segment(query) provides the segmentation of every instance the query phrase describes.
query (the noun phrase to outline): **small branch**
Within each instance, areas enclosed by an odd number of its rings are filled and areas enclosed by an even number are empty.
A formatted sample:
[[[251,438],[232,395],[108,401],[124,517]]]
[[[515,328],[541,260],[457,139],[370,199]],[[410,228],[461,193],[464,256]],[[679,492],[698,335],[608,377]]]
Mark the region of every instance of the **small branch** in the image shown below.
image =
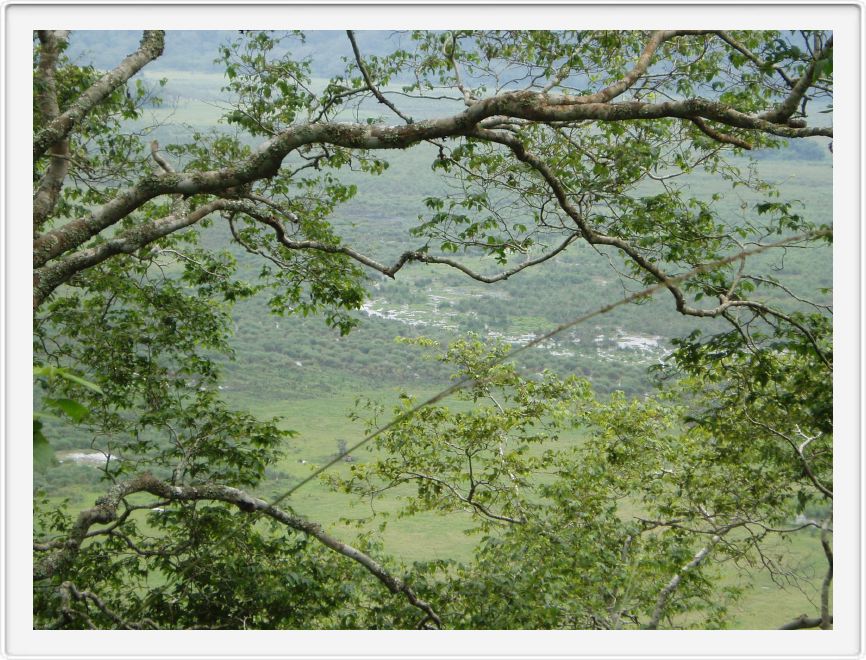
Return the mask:
[[[813,472],[804,452],[807,442],[799,445],[790,437],[765,423],[755,419],[746,412],[744,412],[745,417],[753,424],[778,437],[788,442],[797,455],[801,462],[806,476],[812,483],[823,495],[829,499],[833,500],[833,491],[821,482]]]
[[[781,283],[773,279],[764,277],[747,275],[745,278],[757,282],[768,284],[779,288],[792,298],[798,301],[811,306],[817,309],[823,309],[832,314],[832,305],[817,303],[798,296],[787,287]]]
[[[689,119],[699,130],[714,140],[721,143],[734,145],[746,150],[752,150],[752,144],[735,136],[718,131],[709,126],[703,119],[696,117]]]
[[[350,41],[355,58],[357,64],[367,86],[380,103],[385,105],[408,124],[413,124],[413,119],[403,113],[391,102],[386,98],[374,84],[361,56],[355,37],[353,30],[347,30],[347,35]]]
[[[669,582],[662,590],[658,597],[655,608],[650,620],[643,629],[656,630],[668,601],[673,592],[677,589],[683,578],[691,571],[700,565],[709,554],[714,546],[721,540],[721,536],[717,534],[712,537],[709,544],[700,550],[689,563],[684,566],[679,573],[675,574]]]
[[[174,173],[175,171],[171,165],[159,152],[159,143],[155,138],[151,143],[150,148],[152,157],[162,170],[167,173]]]
[[[764,68],[767,64],[759,58],[746,47],[726,31],[718,31],[714,33],[729,45],[742,54],[760,68]],[[773,66],[774,70],[780,75],[789,87],[793,87],[795,83],[780,66]]]
[[[504,515],[496,514],[474,499],[475,489],[474,485],[470,491],[469,495],[465,496],[460,493],[456,488],[446,481],[433,476],[415,472],[406,472],[405,474],[410,478],[423,481],[425,480],[440,484],[448,489],[454,496],[458,500],[474,508],[477,512],[490,519],[513,524],[526,524],[526,519],[519,519]]]
[[[444,53],[448,59],[455,76],[456,86],[462,95],[464,103],[467,107],[471,107],[476,101],[469,90],[465,85],[463,81],[459,65],[455,58],[455,54],[457,42],[452,32],[449,38],[451,38],[450,47],[447,43],[444,47]]]
[[[312,240],[295,241],[289,238],[282,224],[275,217],[263,213],[252,205],[247,205],[239,210],[256,220],[271,227],[281,245],[291,250],[316,250],[333,254],[343,254],[362,264],[391,278],[409,262],[416,262],[447,265],[462,272],[471,278],[484,283],[492,283],[507,279],[525,269],[548,260],[560,253],[577,238],[577,234],[571,234],[555,248],[535,258],[520,263],[509,269],[493,275],[485,275],[478,273],[459,261],[450,258],[431,255],[420,251],[406,251],[392,265],[388,266],[347,246],[334,245]]]
[[[89,600],[106,616],[114,622],[119,629],[130,630],[152,629],[158,627],[152,620],[146,619],[138,623],[127,622],[110,609],[99,596],[92,592],[84,590],[79,590],[71,581],[64,581],[59,588],[61,600],[62,619],[69,620],[76,616],[83,618],[93,629],[92,621],[89,616],[73,611],[70,603],[76,601],[86,604]]]
[[[648,69],[653,57],[660,46],[665,42],[677,36],[706,34],[710,31],[698,30],[660,30],[654,31],[634,66],[623,78],[594,94],[579,96],[563,96],[551,101],[558,104],[586,104],[607,103],[631,88]]]

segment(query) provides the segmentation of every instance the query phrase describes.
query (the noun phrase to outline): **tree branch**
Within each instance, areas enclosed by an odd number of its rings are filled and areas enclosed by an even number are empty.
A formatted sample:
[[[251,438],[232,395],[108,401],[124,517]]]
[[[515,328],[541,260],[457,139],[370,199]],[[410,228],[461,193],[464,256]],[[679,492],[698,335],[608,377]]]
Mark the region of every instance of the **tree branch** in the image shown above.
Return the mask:
[[[352,47],[356,62],[362,75],[366,85],[380,103],[385,105],[408,124],[414,123],[412,118],[404,114],[391,102],[385,97],[374,83],[361,56],[353,30],[346,30],[347,35]]]
[[[347,246],[334,245],[311,240],[294,241],[288,237],[280,221],[250,205],[240,209],[247,215],[273,229],[280,244],[291,250],[316,250],[333,254],[343,254],[364,265],[393,279],[398,271],[410,262],[447,265],[459,270],[471,278],[484,283],[492,283],[506,279],[526,268],[546,261],[560,253],[577,238],[577,234],[571,234],[555,248],[535,258],[520,263],[502,272],[492,275],[484,275],[476,272],[461,262],[450,258],[431,255],[420,251],[408,251],[401,254],[393,264],[388,266]]]
[[[168,501],[219,501],[234,505],[246,513],[261,513],[295,530],[311,536],[330,549],[359,564],[394,594],[401,594],[415,607],[424,612],[425,617],[421,622],[432,621],[440,628],[443,622],[429,604],[419,598],[408,584],[392,575],[372,558],[359,550],[329,535],[318,525],[291,514],[235,488],[216,484],[205,484],[198,486],[179,486],[170,484],[145,473],[113,486],[106,495],[98,499],[95,506],[80,513],[63,548],[40,560],[34,565],[33,580],[38,581],[62,574],[72,566],[91,525],[111,523],[116,517],[117,508],[123,498],[138,492],[147,492]]]
[[[144,66],[161,55],[164,47],[164,30],[146,30],[143,35],[137,51],[129,55],[113,70],[104,75],[82,94],[68,109],[48,123],[34,138],[33,147],[33,155],[34,161],[38,160],[50,146],[66,138],[79,121],[116,89],[127,81]]]
[[[678,36],[707,34],[711,31],[697,30],[657,30],[652,33],[650,38],[634,66],[624,77],[607,87],[591,95],[573,96],[566,95],[551,99],[551,104],[586,104],[607,103],[631,88],[648,69],[653,57],[660,46],[665,42]]]
[[[60,113],[57,96],[56,75],[57,63],[63,44],[68,38],[69,30],[39,30],[38,35],[40,42],[40,57],[37,75],[41,88],[36,100],[44,123],[55,121]],[[66,138],[55,141],[50,150],[51,159],[40,181],[33,198],[33,213],[34,237],[41,231],[56,204],[69,168],[69,142]]]
[[[77,251],[34,271],[33,290],[33,305],[36,310],[57,287],[71,279],[75,274],[94,266],[117,254],[130,254],[161,238],[198,222],[211,213],[221,210],[236,210],[240,203],[233,200],[220,199],[209,202],[186,214],[172,214],[160,219],[134,227],[93,247]]]
[[[792,116],[814,80],[816,68],[819,61],[827,57],[832,57],[833,41],[832,36],[827,42],[823,49],[815,53],[811,62],[802,75],[796,82],[787,97],[774,109],[759,115],[759,118],[776,123],[790,122]]]
[[[761,131],[789,137],[820,135],[832,137],[832,128],[791,127],[742,113],[720,103],[701,99],[690,99],[653,104],[638,102],[556,105],[556,97],[525,91],[505,93],[476,102],[473,106],[456,115],[398,126],[387,126],[341,123],[302,124],[292,127],[261,144],[250,157],[235,167],[203,172],[156,174],[121,192],[112,200],[92,213],[44,234],[34,241],[34,268],[40,267],[53,258],[84,243],[88,239],[127,216],[145,202],[161,194],[192,195],[206,193],[218,194],[228,189],[274,176],[286,155],[302,146],[318,143],[361,149],[402,149],[425,140],[478,134],[477,124],[488,117],[499,116],[542,122],[562,122],[584,120],[617,121],[674,117],[684,119],[702,118],[739,128]]]
[[[717,534],[712,537],[709,544],[700,550],[689,563],[684,566],[679,573],[675,574],[659,594],[653,613],[650,620],[644,627],[644,629],[653,630],[657,629],[665,608],[670,597],[678,587],[684,577],[691,571],[700,565],[709,554],[714,546],[721,540],[721,536]]]
[[[821,599],[821,619],[820,628],[824,630],[831,629],[832,623],[832,617],[830,614],[830,587],[832,583],[833,575],[833,554],[830,542],[830,533],[828,528],[829,516],[822,525],[820,541],[828,563],[828,569],[822,582]]]
[[[718,131],[709,126],[703,119],[697,117],[691,119],[691,122],[703,133],[714,140],[721,143],[734,145],[746,150],[752,150],[752,144],[735,136]]]

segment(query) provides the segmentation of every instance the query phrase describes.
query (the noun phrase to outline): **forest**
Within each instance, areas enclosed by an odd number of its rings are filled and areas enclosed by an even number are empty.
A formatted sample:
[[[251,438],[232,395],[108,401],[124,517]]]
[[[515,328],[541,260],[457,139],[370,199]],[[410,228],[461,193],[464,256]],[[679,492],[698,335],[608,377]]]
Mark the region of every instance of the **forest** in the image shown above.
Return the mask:
[[[475,630],[833,629],[833,34],[816,30],[172,32],[38,30],[33,36],[33,629],[218,630],[454,629]]]

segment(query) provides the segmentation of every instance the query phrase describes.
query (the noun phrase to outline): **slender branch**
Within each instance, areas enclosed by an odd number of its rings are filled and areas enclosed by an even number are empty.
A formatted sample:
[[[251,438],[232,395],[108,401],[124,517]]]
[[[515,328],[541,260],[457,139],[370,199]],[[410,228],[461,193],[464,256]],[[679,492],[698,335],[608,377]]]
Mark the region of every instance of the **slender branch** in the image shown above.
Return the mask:
[[[752,144],[735,136],[715,130],[711,127],[701,118],[695,117],[690,120],[699,130],[714,140],[721,143],[734,145],[746,150],[752,150]]]
[[[817,309],[822,309],[832,314],[833,308],[831,304],[825,304],[817,303],[807,299],[800,297],[780,282],[776,281],[775,279],[750,275],[746,275],[745,278],[756,282],[768,284],[779,288],[792,298],[798,301],[811,306]]]
[[[548,260],[560,253],[578,237],[573,233],[553,249],[538,256],[520,263],[502,272],[492,275],[485,275],[478,273],[462,263],[454,259],[432,255],[419,251],[407,251],[400,255],[394,263],[388,266],[347,246],[334,245],[312,240],[297,241],[289,239],[281,222],[251,205],[239,209],[249,216],[273,229],[280,244],[291,250],[316,250],[333,254],[343,254],[364,265],[393,279],[398,271],[402,269],[407,263],[416,262],[447,265],[461,271],[471,278],[484,283],[492,283],[507,279],[525,269]]]
[[[411,471],[404,473],[409,477],[421,481],[425,480],[440,484],[448,489],[454,496],[458,500],[472,507],[479,513],[493,520],[515,524],[526,524],[526,519],[519,519],[504,515],[494,513],[485,506],[474,499],[475,489],[474,485],[468,495],[464,496],[452,485],[446,481],[431,475]]]
[[[129,55],[114,69],[103,76],[80,95],[76,101],[65,111],[50,122],[35,135],[33,145],[33,153],[34,161],[39,159],[50,146],[67,137],[81,119],[116,89],[127,81],[144,66],[161,55],[164,47],[164,31],[156,30],[146,30],[143,35],[137,51]]]
[[[401,594],[415,607],[425,613],[425,621],[432,621],[440,628],[443,622],[429,604],[419,598],[408,584],[392,575],[372,558],[361,551],[329,535],[317,524],[291,514],[235,488],[216,484],[206,484],[198,486],[179,486],[170,484],[146,473],[113,486],[106,495],[98,499],[95,506],[80,513],[63,548],[34,564],[33,581],[45,580],[55,575],[62,575],[74,562],[91,525],[111,523],[116,517],[117,507],[123,498],[138,492],[146,492],[169,501],[219,501],[234,505],[246,513],[261,513],[289,527],[314,538],[327,547],[359,564],[383,584],[394,594]]]
[[[471,107],[476,100],[472,95],[469,89],[465,86],[459,65],[456,60],[455,53],[457,45],[457,41],[452,31],[450,35],[450,45],[447,41],[443,48],[444,53],[448,59],[455,76],[455,84],[457,88],[461,93],[465,107]]]
[[[799,445],[791,438],[787,435],[765,423],[755,419],[744,411],[744,415],[751,423],[784,440],[792,447],[800,460],[806,476],[812,483],[823,495],[829,499],[833,500],[833,491],[819,480],[812,470],[804,452],[806,443]]]
[[[651,618],[644,628],[650,630],[655,630],[658,626],[670,597],[678,587],[684,577],[690,572],[700,565],[709,554],[715,545],[721,540],[721,536],[717,534],[712,537],[709,544],[700,550],[689,563],[684,566],[679,573],[675,574],[668,583],[662,590],[659,595]]]
[[[98,595],[90,591],[80,590],[70,581],[64,581],[59,587],[61,602],[61,620],[56,623],[54,627],[57,627],[77,616],[84,618],[91,628],[95,628],[89,616],[72,610],[71,605],[73,601],[85,602],[90,601],[107,617],[113,621],[118,628],[126,630],[138,630],[158,627],[151,619],[145,619],[137,623],[128,622],[111,610]]]
[[[678,36],[706,34],[710,31],[698,30],[659,30],[653,32],[650,38],[632,69],[622,78],[609,86],[591,95],[573,96],[564,95],[550,101],[551,103],[560,104],[586,104],[607,103],[631,88],[648,69],[653,57],[660,46],[667,41]]]
[[[347,35],[351,44],[355,59],[360,71],[367,86],[379,102],[385,105],[408,124],[414,123],[412,118],[404,114],[391,102],[385,97],[373,82],[368,70],[364,63],[357,44],[354,32],[353,30],[347,30]]]
[[[716,34],[729,45],[742,54],[761,69],[765,67],[766,63],[759,58],[744,45],[733,37],[728,31],[717,31]],[[772,67],[783,79],[789,87],[793,87],[795,83],[782,68],[778,66]]]

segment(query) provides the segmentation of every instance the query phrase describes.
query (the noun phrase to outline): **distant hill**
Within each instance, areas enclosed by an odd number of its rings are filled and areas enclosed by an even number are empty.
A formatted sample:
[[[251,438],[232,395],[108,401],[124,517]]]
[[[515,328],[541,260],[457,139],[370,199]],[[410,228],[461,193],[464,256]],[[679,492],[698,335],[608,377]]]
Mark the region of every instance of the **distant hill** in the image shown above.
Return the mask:
[[[147,68],[152,74],[161,70],[195,70],[205,73],[222,73],[222,67],[213,63],[218,55],[218,46],[238,37],[238,31],[207,31],[171,30],[166,32],[166,45],[164,54]],[[68,53],[73,59],[82,63],[91,63],[99,69],[112,68],[126,55],[136,49],[142,31],[102,30],[74,31],[70,38]],[[313,75],[323,77],[330,76],[342,70],[342,56],[352,57],[352,50],[343,30],[305,31],[305,41],[302,45],[296,41],[291,42],[291,51],[301,58],[323,53],[327,57],[313,58]],[[382,55],[392,51],[401,38],[404,42],[407,37],[388,31],[361,31],[357,33],[359,45],[365,55]]]

